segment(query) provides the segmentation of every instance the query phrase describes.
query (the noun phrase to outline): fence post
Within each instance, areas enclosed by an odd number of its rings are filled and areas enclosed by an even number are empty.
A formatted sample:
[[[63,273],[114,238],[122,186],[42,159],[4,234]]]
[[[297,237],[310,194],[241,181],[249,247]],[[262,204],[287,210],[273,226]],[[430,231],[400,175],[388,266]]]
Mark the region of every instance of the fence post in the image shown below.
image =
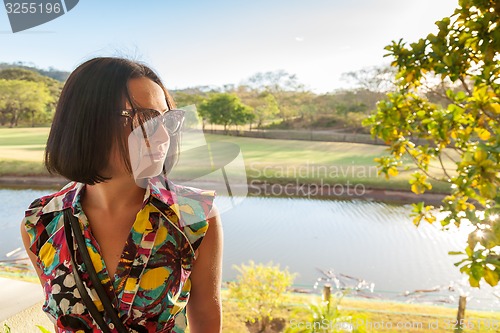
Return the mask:
[[[459,301],[459,305],[457,315],[457,320],[456,325],[454,331],[457,332],[462,332],[463,328],[465,311],[466,303],[466,296],[460,296]]]
[[[330,284],[325,284],[323,288],[323,293],[322,298],[323,302],[327,302],[327,309],[328,313],[330,312],[331,294],[331,288]]]

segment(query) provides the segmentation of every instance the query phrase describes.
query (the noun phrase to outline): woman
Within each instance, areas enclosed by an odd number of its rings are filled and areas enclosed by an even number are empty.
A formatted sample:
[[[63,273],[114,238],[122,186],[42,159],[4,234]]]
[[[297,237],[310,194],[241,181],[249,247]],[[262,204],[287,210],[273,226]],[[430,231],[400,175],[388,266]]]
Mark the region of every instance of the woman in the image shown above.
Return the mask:
[[[221,306],[220,295],[222,256],[222,229],[219,215],[213,203],[215,192],[174,184],[165,177],[177,160],[183,112],[174,108],[174,102],[156,74],[145,65],[121,58],[94,58],[80,65],[69,77],[62,90],[49,136],[45,154],[45,165],[51,173],[57,173],[72,181],[60,191],[33,201],[20,228],[24,245],[41,281],[46,296],[43,309],[53,321],[57,332],[122,332],[184,332],[188,322],[191,332],[221,332]],[[104,297],[98,295],[98,284],[92,282],[91,267],[86,265],[84,257],[87,251],[99,281],[120,322],[113,321],[111,311],[104,311]],[[85,246],[77,247],[79,234],[84,236]]]

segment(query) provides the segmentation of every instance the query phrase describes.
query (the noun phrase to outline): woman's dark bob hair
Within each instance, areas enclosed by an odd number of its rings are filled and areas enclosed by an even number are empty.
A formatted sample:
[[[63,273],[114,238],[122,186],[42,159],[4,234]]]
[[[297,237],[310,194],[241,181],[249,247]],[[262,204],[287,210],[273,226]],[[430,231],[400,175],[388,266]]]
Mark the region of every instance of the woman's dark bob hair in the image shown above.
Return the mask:
[[[125,100],[131,101],[127,85],[130,79],[146,77],[159,85],[165,93],[168,109],[175,109],[175,103],[156,73],[146,65],[126,59],[111,57],[100,57],[86,61],[75,69],[68,78],[62,90],[57,106],[50,132],[45,152],[45,165],[50,174],[59,174],[70,180],[91,185],[111,179],[102,174],[108,164],[114,142],[118,145],[123,160],[128,171],[133,174],[129,157],[127,137],[124,133],[123,119],[120,115],[121,110],[125,109]],[[180,140],[180,134],[171,137],[169,149],[167,153],[168,159],[165,164],[165,173],[169,172],[178,160]]]

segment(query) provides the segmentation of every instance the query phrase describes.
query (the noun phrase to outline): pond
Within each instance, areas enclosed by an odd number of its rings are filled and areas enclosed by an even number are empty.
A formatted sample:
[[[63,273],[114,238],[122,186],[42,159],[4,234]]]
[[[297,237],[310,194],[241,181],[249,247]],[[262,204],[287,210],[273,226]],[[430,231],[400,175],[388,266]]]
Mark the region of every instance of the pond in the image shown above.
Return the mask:
[[[351,200],[323,200],[291,198],[248,197],[234,208],[223,213],[224,245],[223,280],[227,281],[235,278],[238,272],[232,267],[252,260],[258,263],[279,263],[281,268],[287,267],[290,272],[298,273],[294,286],[303,289],[311,289],[318,278],[322,276],[318,269],[328,270],[364,279],[375,284],[375,294],[382,297],[406,299],[400,295],[406,291],[433,289],[437,286],[446,287],[452,280],[456,282],[464,278],[453,264],[461,257],[448,255],[448,251],[459,251],[463,249],[468,233],[466,228],[458,229],[454,227],[447,231],[441,231],[438,223],[432,225],[424,223],[416,229],[409,215],[411,205],[394,205],[373,201]],[[51,190],[22,190],[0,189],[0,260],[8,259],[6,254],[23,246],[19,233],[19,225],[25,210],[34,198],[47,194]],[[467,308],[500,310],[498,299],[500,292],[498,288],[492,288],[482,283],[481,290],[473,290]],[[436,294],[438,299],[453,299],[450,306],[457,304],[457,293],[450,293],[445,290]],[[228,197],[217,196],[216,201],[221,205],[227,204]],[[20,250],[13,256],[24,256]]]

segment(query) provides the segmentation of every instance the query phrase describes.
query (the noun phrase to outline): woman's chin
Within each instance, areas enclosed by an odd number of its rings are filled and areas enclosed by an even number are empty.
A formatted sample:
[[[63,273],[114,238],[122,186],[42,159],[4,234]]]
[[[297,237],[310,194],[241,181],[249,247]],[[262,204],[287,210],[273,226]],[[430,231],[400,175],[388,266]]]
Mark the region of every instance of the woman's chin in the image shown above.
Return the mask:
[[[155,177],[161,174],[163,170],[163,160],[153,164],[145,165],[147,166],[142,165],[138,165],[140,166],[133,172],[134,177],[136,180]]]

